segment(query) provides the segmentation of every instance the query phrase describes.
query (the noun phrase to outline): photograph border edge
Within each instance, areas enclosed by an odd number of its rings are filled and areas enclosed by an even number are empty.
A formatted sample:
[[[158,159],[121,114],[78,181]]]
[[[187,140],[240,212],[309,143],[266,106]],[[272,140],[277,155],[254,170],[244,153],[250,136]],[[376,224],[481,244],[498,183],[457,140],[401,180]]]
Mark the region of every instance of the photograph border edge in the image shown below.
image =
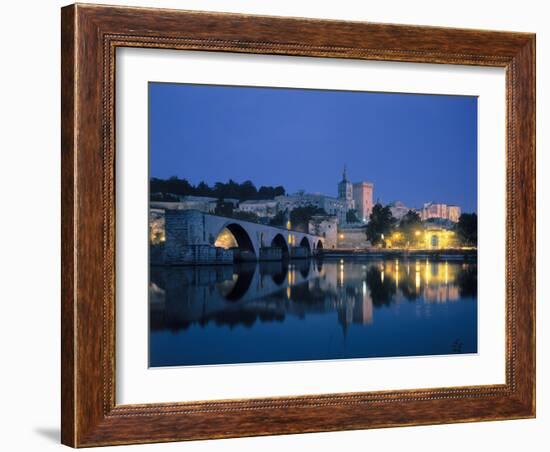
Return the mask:
[[[62,254],[61,367],[62,443],[75,447],[325,431],[535,417],[535,34],[530,34],[246,15],[76,4],[61,8],[61,66]],[[119,406],[115,402],[115,168],[114,115],[115,49],[120,46],[270,54],[410,62],[496,66],[506,68],[506,385],[500,385],[238,400]]]

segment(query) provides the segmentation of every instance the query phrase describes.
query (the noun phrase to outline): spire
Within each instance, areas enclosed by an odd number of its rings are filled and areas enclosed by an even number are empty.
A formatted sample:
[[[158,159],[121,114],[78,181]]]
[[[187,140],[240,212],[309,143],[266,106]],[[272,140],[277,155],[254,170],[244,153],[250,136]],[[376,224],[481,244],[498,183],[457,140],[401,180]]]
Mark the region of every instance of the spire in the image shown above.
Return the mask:
[[[343,181],[347,181],[347,175],[346,166],[344,163],[343,176]]]

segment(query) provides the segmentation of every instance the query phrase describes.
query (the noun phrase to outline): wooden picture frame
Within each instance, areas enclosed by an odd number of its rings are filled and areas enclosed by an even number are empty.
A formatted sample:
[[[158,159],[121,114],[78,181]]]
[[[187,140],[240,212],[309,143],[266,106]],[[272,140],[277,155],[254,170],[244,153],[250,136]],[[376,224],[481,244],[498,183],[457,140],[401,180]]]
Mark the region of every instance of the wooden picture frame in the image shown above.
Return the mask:
[[[75,4],[62,8],[62,443],[75,447],[188,440],[462,422],[527,418],[535,417],[535,34],[227,14]],[[181,402],[123,406],[115,404],[115,235],[115,50],[120,46],[338,58],[503,67],[506,71],[506,381],[501,385],[425,389],[199,402]]]

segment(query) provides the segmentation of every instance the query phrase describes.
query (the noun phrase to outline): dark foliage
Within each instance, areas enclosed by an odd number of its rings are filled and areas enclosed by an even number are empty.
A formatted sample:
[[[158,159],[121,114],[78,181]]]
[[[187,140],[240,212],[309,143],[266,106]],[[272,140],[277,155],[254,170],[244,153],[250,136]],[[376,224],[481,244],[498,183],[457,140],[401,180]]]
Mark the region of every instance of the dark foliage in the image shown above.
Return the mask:
[[[281,186],[274,187],[268,186],[261,186],[258,190],[250,180],[245,181],[240,184],[230,179],[227,183],[217,182],[212,188],[206,182],[201,182],[195,186],[191,184],[186,180],[174,176],[167,179],[152,178],[150,181],[150,192],[156,195],[160,193],[184,196],[204,196],[218,198],[226,198],[237,199],[241,201],[249,200],[268,199],[273,199],[277,196],[284,195],[286,190]]]
[[[315,215],[326,215],[326,211],[324,209],[309,205],[309,206],[300,207],[293,209],[290,213],[290,218],[292,229],[303,232],[307,232],[310,219]]]
[[[399,231],[402,235],[402,240],[404,245],[411,244],[418,240],[418,238],[415,233],[423,229],[422,221],[418,213],[410,209],[405,216],[400,220],[399,225]]]
[[[234,204],[230,202],[226,202],[222,199],[218,199],[216,205],[214,212],[217,215],[226,217],[233,218],[245,221],[255,222],[259,222],[259,217],[254,213],[250,212],[246,212],[235,210]]]
[[[391,212],[389,206],[383,206],[377,202],[374,206],[369,218],[369,222],[366,229],[367,240],[369,240],[372,245],[385,245],[385,240],[391,231],[392,228],[396,221]],[[382,237],[384,235],[384,240]]]
[[[395,282],[394,282],[393,278],[386,278],[382,281],[381,272],[377,267],[371,267],[367,272],[366,277],[366,281],[374,306],[390,305],[396,292]]]
[[[468,266],[467,268],[460,271],[457,276],[456,281],[459,287],[460,295],[461,297],[476,298],[477,296],[477,266]]]
[[[347,211],[346,216],[346,222],[349,223],[359,223],[360,221],[358,214],[356,209],[351,209]]]
[[[176,196],[169,193],[166,193],[158,192],[156,193],[151,193],[150,195],[150,199],[151,201],[164,202],[178,202],[179,198]]]
[[[477,213],[463,213],[460,217],[458,223],[456,227],[456,231],[461,240],[465,245],[477,246]]]
[[[270,219],[269,224],[269,225],[274,226],[284,226],[287,220],[285,213],[283,211],[279,211],[274,217]]]

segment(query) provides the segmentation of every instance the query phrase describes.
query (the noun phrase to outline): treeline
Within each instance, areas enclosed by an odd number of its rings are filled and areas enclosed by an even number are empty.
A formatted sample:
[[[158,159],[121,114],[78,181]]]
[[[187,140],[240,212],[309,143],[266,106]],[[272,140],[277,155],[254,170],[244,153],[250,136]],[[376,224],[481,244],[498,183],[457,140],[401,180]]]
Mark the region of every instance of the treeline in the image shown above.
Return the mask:
[[[151,200],[160,200],[159,197],[164,198],[169,197],[169,194],[184,196],[202,196],[211,197],[219,199],[238,199],[238,201],[268,199],[274,199],[276,196],[285,195],[286,192],[283,186],[261,186],[258,190],[250,179],[241,183],[236,182],[231,179],[226,183],[218,182],[211,186],[203,181],[196,185],[192,185],[188,180],[174,176],[167,179],[151,178],[150,185]]]

